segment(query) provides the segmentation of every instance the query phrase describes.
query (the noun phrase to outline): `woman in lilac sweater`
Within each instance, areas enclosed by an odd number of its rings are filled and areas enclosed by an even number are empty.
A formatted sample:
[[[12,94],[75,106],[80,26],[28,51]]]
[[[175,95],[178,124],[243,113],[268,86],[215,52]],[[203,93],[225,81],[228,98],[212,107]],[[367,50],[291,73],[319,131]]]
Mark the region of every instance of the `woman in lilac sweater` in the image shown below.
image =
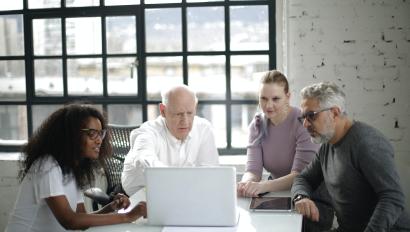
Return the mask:
[[[246,171],[242,179],[238,184],[238,195],[248,197],[256,196],[261,193],[288,190],[291,188],[294,179],[313,158],[320,146],[311,142],[309,134],[297,118],[301,115],[301,111],[297,108],[289,105],[290,95],[288,82],[285,76],[279,71],[273,70],[268,72],[262,77],[259,95],[259,105],[263,112],[256,115],[250,126],[249,144],[247,148],[247,160]],[[263,167],[269,172],[271,177],[269,180],[261,180]]]

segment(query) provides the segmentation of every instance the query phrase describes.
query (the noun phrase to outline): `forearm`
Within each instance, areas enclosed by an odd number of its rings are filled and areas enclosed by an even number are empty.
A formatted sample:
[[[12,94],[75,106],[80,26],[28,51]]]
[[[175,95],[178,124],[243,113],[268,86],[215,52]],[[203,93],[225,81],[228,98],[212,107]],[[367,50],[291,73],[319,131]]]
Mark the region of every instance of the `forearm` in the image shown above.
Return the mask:
[[[125,223],[130,221],[127,216],[126,214],[119,214],[115,213],[107,214],[93,214],[79,213],[75,213],[72,217],[68,217],[66,221],[61,223],[64,228],[70,230],[76,230],[80,229],[83,230],[93,226],[100,226],[114,224]]]
[[[272,192],[289,190],[291,189],[293,182],[295,178],[299,173],[295,172],[292,171],[291,173],[287,175],[273,180],[269,180],[265,181],[266,188],[267,192]]]
[[[247,181],[259,182],[261,179],[261,177],[251,172],[245,172],[242,177],[241,182],[249,182]]]

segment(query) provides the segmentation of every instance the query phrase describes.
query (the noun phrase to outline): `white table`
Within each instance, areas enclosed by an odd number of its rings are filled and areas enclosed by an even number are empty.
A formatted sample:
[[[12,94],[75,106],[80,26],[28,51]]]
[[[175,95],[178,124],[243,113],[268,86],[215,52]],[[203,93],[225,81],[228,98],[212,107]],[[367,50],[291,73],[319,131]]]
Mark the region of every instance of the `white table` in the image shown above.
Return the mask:
[[[302,216],[294,212],[286,213],[262,212],[255,212],[249,211],[250,198],[238,198],[238,205],[240,213],[240,216],[238,224],[234,231],[239,232],[269,232],[273,231],[288,232],[300,232],[302,227]],[[93,227],[86,230],[90,232],[96,231],[101,232],[136,232],[140,231],[149,232],[161,232],[163,227],[157,226],[151,226],[147,224],[147,219],[142,219],[142,218],[132,223],[120,224],[107,226]],[[140,201],[145,199],[145,193],[141,191],[131,197],[132,206]],[[289,196],[289,192],[280,192],[278,193],[271,193],[265,196]]]

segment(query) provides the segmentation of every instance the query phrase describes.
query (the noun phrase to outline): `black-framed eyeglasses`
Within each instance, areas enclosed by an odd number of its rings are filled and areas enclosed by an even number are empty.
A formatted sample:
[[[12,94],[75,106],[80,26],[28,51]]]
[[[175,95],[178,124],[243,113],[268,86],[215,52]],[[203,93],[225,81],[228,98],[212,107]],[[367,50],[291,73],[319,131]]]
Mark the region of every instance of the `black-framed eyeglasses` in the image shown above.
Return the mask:
[[[93,129],[89,128],[83,128],[85,129],[81,129],[81,131],[85,132],[90,139],[95,140],[98,138],[96,137],[100,137],[102,141],[105,138],[106,134],[106,129],[100,130]]]
[[[313,122],[316,119],[318,114],[324,111],[330,110],[333,108],[332,107],[328,108],[322,109],[318,111],[309,111],[302,114],[302,116],[298,117],[299,122],[303,124],[303,122],[306,118],[309,122]]]

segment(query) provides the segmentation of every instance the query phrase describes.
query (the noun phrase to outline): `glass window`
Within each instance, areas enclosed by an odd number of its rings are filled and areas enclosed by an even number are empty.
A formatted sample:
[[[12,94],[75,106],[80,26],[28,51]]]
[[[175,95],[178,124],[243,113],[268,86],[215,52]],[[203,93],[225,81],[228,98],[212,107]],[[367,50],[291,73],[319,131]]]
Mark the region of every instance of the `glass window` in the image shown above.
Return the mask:
[[[53,18],[48,19],[33,19],[33,39],[34,55],[62,55],[62,48],[61,25],[61,19]]]
[[[47,105],[34,105],[32,106],[33,120],[33,131],[37,130],[42,123],[43,123],[45,119],[49,116],[55,111],[63,106],[64,105],[58,105],[51,104]]]
[[[198,99],[200,100],[221,99],[225,99],[226,91],[225,59],[225,56],[188,56],[188,63],[189,85],[196,91]]]
[[[268,10],[268,6],[231,6],[230,9],[230,17],[231,21],[230,25],[231,43],[231,50],[269,50],[269,31]]]
[[[266,55],[240,55],[236,56],[231,56],[231,94],[233,99],[239,99],[258,100],[258,93],[260,80],[261,76],[261,72],[269,71],[269,57]]]
[[[26,97],[25,69],[24,60],[0,60],[0,93],[1,101],[14,100],[24,100]]]
[[[108,120],[108,122],[112,124],[127,125],[131,126],[136,125],[141,125],[143,121],[142,118],[142,109],[141,105],[137,105],[135,104],[131,105],[127,104],[120,104],[116,105],[112,104],[107,106]]]
[[[22,105],[0,105],[0,140],[25,140],[28,138],[27,121],[27,113],[26,106]]]
[[[28,0],[28,5],[30,9],[48,8],[59,8],[60,6],[61,0]]]
[[[107,17],[106,20],[107,53],[136,53],[136,25],[135,16],[117,16],[115,17]]]
[[[13,56],[24,55],[24,43],[23,16],[20,14],[16,15],[0,15],[0,56]],[[11,1],[6,1],[9,2]]]
[[[231,109],[232,111],[231,123],[232,125],[232,147],[239,148],[247,147],[248,143],[249,129],[249,125],[253,119],[257,109],[257,105],[253,105],[232,105]]]
[[[102,95],[103,91],[102,74],[102,62],[100,58],[81,58],[77,59],[67,59],[67,73],[68,81],[67,86],[69,95]]]
[[[108,78],[107,82],[108,94],[112,96],[116,96],[137,95],[138,93],[138,73],[136,61],[136,58],[132,57],[126,58],[107,58],[107,74]]]
[[[6,141],[27,139],[46,117],[64,104],[75,101],[86,101],[105,111],[110,123],[125,125],[139,125],[145,121],[157,118],[160,114],[158,106],[163,88],[185,83],[195,90],[199,100],[197,113],[211,122],[214,128],[217,145],[221,154],[243,154],[247,145],[248,125],[257,110],[259,82],[262,73],[275,68],[275,43],[275,33],[269,25],[275,23],[275,1],[265,0],[144,0],[19,0],[15,1],[0,1],[0,54],[0,138]]]
[[[97,17],[84,17],[80,18],[66,18],[66,28],[67,50],[67,54],[71,55],[78,54],[101,54],[101,46],[102,42],[101,37],[101,18]]]
[[[8,1],[2,0],[4,1],[0,1],[0,11],[16,10],[20,10],[23,9],[23,1]]]
[[[226,110],[225,105],[217,105],[199,104],[197,108],[197,115],[201,117],[206,118],[212,125],[214,132],[217,147],[220,148],[224,148],[227,146],[226,131]]]
[[[225,36],[224,11],[224,7],[189,7],[187,10],[188,32],[188,50],[193,51],[220,51],[225,49]]]
[[[106,6],[121,5],[131,5],[140,4],[140,0],[106,0],[104,1]]]
[[[150,100],[160,100],[162,88],[179,84],[183,84],[182,73],[182,57],[148,57],[146,62],[147,70],[147,98]]]
[[[93,6],[99,6],[100,4],[100,0],[65,0],[66,6],[67,7],[76,7]]]
[[[62,67],[62,63],[61,59],[36,59],[34,64],[35,76],[35,96],[63,96],[63,84]]]
[[[145,27],[146,33],[146,52],[163,52],[182,51],[182,42],[181,13],[181,9],[177,8],[164,8],[162,9],[147,9],[145,16],[146,23]]]

